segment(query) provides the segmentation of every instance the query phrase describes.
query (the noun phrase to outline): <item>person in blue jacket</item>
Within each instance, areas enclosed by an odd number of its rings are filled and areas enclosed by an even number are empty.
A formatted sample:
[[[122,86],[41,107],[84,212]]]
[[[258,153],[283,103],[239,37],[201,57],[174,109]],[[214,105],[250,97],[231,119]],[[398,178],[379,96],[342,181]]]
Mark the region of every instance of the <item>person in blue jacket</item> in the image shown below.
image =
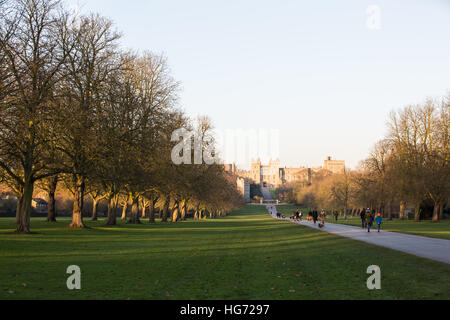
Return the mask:
[[[383,224],[383,220],[381,215],[382,214],[378,213],[376,219],[375,218],[378,228],[378,232],[380,232],[381,226]]]

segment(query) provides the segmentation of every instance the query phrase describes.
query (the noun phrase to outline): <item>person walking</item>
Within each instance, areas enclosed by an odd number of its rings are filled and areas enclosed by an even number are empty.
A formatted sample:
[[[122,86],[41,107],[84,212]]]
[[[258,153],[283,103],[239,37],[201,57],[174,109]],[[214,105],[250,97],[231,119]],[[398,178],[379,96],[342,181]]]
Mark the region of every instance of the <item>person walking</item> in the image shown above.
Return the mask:
[[[316,224],[318,220],[318,214],[317,210],[314,210],[313,213],[313,220],[314,224]]]
[[[362,228],[365,229],[366,227],[366,213],[363,209],[360,214],[361,219],[362,223]]]
[[[322,228],[325,226],[325,222],[326,216],[325,210],[322,210],[320,216],[319,215],[320,219],[320,222],[319,227]]]
[[[334,214],[335,220],[337,223],[339,215],[338,211],[335,211]]]
[[[373,212],[372,214],[369,210],[369,212],[366,212],[366,221],[369,234],[370,232],[370,228],[371,230],[374,221],[374,217]]]
[[[381,213],[378,213],[378,214],[375,220],[376,220],[376,221],[378,228],[378,233],[380,233],[381,227],[381,226],[383,223],[383,221]]]

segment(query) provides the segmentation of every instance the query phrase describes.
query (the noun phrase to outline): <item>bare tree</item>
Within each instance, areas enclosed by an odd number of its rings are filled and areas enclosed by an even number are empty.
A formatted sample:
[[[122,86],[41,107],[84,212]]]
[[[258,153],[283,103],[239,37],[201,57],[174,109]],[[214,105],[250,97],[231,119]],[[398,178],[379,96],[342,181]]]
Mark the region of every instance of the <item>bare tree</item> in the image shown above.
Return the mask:
[[[98,15],[91,14],[90,16],[79,17],[79,23],[72,25],[70,43],[74,43],[74,48],[68,56],[68,61],[66,65],[68,76],[62,88],[59,103],[58,117],[55,126],[57,126],[58,148],[65,156],[66,185],[71,190],[74,200],[71,228],[85,228],[82,215],[83,211],[86,179],[93,174],[95,157],[94,153],[95,147],[95,126],[101,121],[98,110],[104,101],[104,94],[108,78],[117,66],[116,60],[117,56],[116,51],[119,34],[113,30],[111,21]]]
[[[0,112],[2,116],[0,120],[0,168],[12,187],[18,192],[19,200],[17,211],[17,232],[30,232],[30,224],[31,204],[35,182],[39,180],[55,174],[55,168],[52,168],[53,142],[49,133],[50,127],[48,119],[52,117],[54,101],[54,90],[64,77],[63,67],[71,47],[66,43],[68,15],[59,7],[59,1],[49,0],[20,0],[3,3],[0,25],[0,50],[1,70],[0,89],[1,99]]]

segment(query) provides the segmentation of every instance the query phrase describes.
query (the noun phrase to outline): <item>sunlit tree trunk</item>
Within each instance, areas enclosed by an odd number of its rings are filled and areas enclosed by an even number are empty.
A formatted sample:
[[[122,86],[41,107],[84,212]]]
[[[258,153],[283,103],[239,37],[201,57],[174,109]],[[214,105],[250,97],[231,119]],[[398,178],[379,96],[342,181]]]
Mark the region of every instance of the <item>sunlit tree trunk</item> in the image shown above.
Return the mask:
[[[117,200],[117,196],[115,195],[110,195],[108,201],[108,212],[107,214],[108,216],[106,225],[116,225],[116,216]]]
[[[92,216],[92,221],[97,221],[98,219],[98,213],[97,215],[98,207],[98,199],[92,199],[93,203]]]
[[[179,213],[180,209],[180,205],[178,201],[177,200],[173,209],[172,216],[172,222],[175,223],[178,221]]]
[[[129,206],[131,207],[130,216],[129,220],[128,221],[129,224],[140,224],[141,222],[139,218],[139,197],[134,195],[132,196],[130,196],[130,201]]]
[[[74,202],[72,218],[72,222],[69,227],[72,228],[86,228],[86,227],[83,221],[83,217],[84,199],[85,184],[84,179],[77,175],[73,175],[74,195]]]
[[[141,207],[142,214],[141,216],[143,219],[147,217],[147,202],[146,204],[143,200],[142,202],[142,209]]]
[[[437,202],[435,202],[433,213],[433,215],[432,222],[436,223],[440,221],[439,219],[440,215],[440,210],[441,212],[440,206],[441,208],[441,203]]]
[[[194,214],[194,220],[199,220],[199,213],[200,209],[198,204],[197,206]]]
[[[183,206],[181,212],[181,216],[180,220],[183,221],[186,219],[187,212],[188,208],[188,200],[184,200],[183,202]]]
[[[123,205],[122,210],[121,220],[126,220],[128,208],[129,197]]]

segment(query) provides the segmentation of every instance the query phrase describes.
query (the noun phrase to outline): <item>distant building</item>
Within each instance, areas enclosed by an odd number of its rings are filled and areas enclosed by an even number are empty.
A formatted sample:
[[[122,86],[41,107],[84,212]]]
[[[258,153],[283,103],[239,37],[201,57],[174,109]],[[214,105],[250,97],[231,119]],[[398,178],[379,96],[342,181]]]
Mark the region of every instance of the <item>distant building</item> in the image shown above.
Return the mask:
[[[285,184],[297,182],[302,182],[309,185],[312,181],[312,174],[321,170],[327,170],[334,174],[340,174],[345,172],[345,161],[337,160],[333,160],[330,156],[324,162],[324,168],[281,168],[280,161],[279,159],[275,160],[270,160],[268,165],[262,165],[261,160],[253,160],[251,166],[250,171],[242,171],[237,169],[235,164],[229,165],[224,165],[226,171],[230,172],[240,177],[248,180],[255,184],[259,184],[264,187],[273,188],[278,188]]]
[[[251,201],[250,196],[250,184],[243,178],[238,178],[237,181],[237,187],[241,194],[243,195],[245,202],[247,202],[247,203]]]
[[[341,174],[345,173],[345,161],[341,160],[332,160],[332,157],[328,157],[327,160],[324,161],[324,169],[329,171],[333,173],[334,174]]]
[[[16,195],[11,192],[2,192],[0,195],[0,200],[10,200],[17,201],[18,199]]]
[[[224,164],[224,169],[226,172],[233,173],[233,174],[236,173],[236,166],[233,162],[233,164]]]
[[[32,201],[32,207],[36,212],[43,213],[48,212],[48,204],[45,200],[38,198],[33,198]]]

